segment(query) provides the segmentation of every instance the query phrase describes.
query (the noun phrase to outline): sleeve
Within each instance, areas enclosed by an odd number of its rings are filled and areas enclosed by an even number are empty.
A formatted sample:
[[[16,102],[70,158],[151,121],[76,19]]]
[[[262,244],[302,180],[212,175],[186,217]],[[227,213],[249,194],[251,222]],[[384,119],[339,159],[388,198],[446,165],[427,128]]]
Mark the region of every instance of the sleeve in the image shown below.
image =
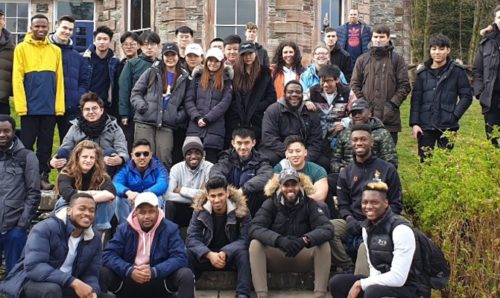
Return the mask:
[[[161,164],[160,164],[157,169],[156,169],[154,174],[156,177],[156,183],[147,189],[146,190],[154,193],[158,196],[162,195],[167,191],[169,182],[169,177],[167,169]]]
[[[250,239],[255,239],[260,241],[265,245],[269,246],[276,247],[276,240],[282,235],[270,229],[276,215],[273,211],[275,207],[272,199],[267,199],[262,205],[253,218],[249,230],[249,235]]]
[[[148,107],[148,103],[146,101],[144,97],[148,92],[148,81],[150,74],[155,69],[149,68],[141,75],[139,79],[133,87],[130,96],[130,102],[131,106],[135,109],[136,113],[143,114],[147,111]],[[121,101],[120,104],[121,109]]]
[[[243,193],[249,193],[263,191],[266,184],[273,176],[273,170],[270,164],[266,161],[262,161],[259,165],[258,169],[256,171],[255,176],[246,182],[243,187]]]
[[[351,79],[350,84],[351,89],[356,96],[357,99],[365,99],[364,95],[362,91],[363,84],[364,70],[365,56],[363,55],[356,60],[353,71]]]
[[[107,178],[106,179],[103,186],[102,186],[100,190],[104,190],[108,191],[114,195],[116,196],[116,190],[113,183],[112,183],[111,179]]]
[[[229,159],[229,154],[225,156],[220,158],[217,163],[214,164],[211,168],[211,169],[209,173],[209,177],[220,176],[226,177],[227,178],[232,167],[233,167]]]
[[[346,135],[346,129],[344,129],[339,135],[337,138],[337,143],[333,152],[331,160],[331,167],[333,172],[335,173],[339,173],[341,168],[346,166],[347,164],[343,158],[345,154],[345,149],[347,145],[345,141],[347,136]]]
[[[26,70],[24,60],[24,44],[22,43],[15,47],[13,61],[12,79],[14,100],[14,104],[16,112],[21,116],[26,116],[28,111],[27,108],[27,102],[26,95],[24,87],[24,79]]]
[[[319,117],[317,113],[310,113],[311,118],[310,119],[310,125],[308,135],[306,142],[306,146],[308,151],[308,160],[315,161],[319,159],[321,155],[321,146],[323,142],[321,123]]]
[[[348,82],[350,82],[352,76],[353,68],[353,64],[350,55],[346,55],[348,56],[344,56],[342,60],[342,68],[344,71],[345,76]]]
[[[63,197],[63,199],[67,202],[69,202],[72,195],[74,195],[78,191],[74,188],[73,183],[73,179],[65,174],[61,173],[60,173],[57,180],[59,195]]]
[[[113,183],[116,191],[116,195],[123,198],[126,197],[125,192],[131,189],[127,186],[128,178],[128,174],[129,170],[127,165],[124,165],[114,177],[113,179]]]
[[[118,86],[119,84],[119,113],[121,117],[125,118],[129,118],[130,108],[130,96],[133,88],[132,83],[132,68],[130,62],[126,62],[124,67],[119,77]]]
[[[188,87],[185,98],[184,102],[184,106],[186,110],[186,112],[189,118],[193,121],[201,117],[201,115],[198,110],[196,106],[197,94],[197,89],[199,84],[197,82],[198,78],[196,77],[192,79],[192,80]]]
[[[128,161],[130,157],[129,157],[126,138],[123,131],[121,127],[119,127],[116,123],[117,127],[117,128],[114,133],[113,142],[113,148],[117,151],[118,155],[122,158],[124,162]]]
[[[407,66],[405,61],[403,57],[398,55],[396,70],[396,82],[397,86],[396,91],[392,98],[390,100],[392,103],[399,107],[402,103],[407,97],[411,89],[409,79]]]
[[[340,173],[337,185],[337,194],[339,210],[340,218],[345,219],[349,216],[352,216],[351,205],[350,192],[350,188],[348,184],[347,174],[348,168],[344,168]]]
[[[470,84],[465,71],[466,70],[460,69],[459,74],[458,83],[457,81],[458,87],[457,85],[459,97],[460,99],[455,109],[454,114],[457,119],[459,119],[464,115],[466,111],[472,103],[472,92]]]
[[[478,98],[479,98],[484,89],[483,71],[484,67],[483,62],[483,44],[480,44],[477,52],[475,57],[472,69],[473,79],[473,89],[474,95]]]
[[[200,211],[195,211],[192,215],[189,226],[187,231],[186,244],[187,249],[191,251],[196,257],[198,261],[202,261],[204,257],[207,253],[211,251],[208,247],[203,240],[203,232],[205,228],[200,220],[198,220],[198,216],[200,215]]]
[[[90,72],[88,67],[87,62],[83,57],[76,53],[75,57],[80,60],[78,88],[78,94],[79,98],[90,89]]]
[[[276,174],[281,174],[279,173],[283,170],[282,169],[281,163],[279,163],[275,165],[273,169],[273,173]]]
[[[91,286],[96,294],[100,294],[99,276],[100,270],[102,266],[102,257],[101,242],[99,237],[96,237],[96,240],[92,240],[92,242],[87,245],[92,245],[96,248],[93,253],[91,262],[89,263],[86,271],[81,275],[80,279],[87,284]]]
[[[31,221],[34,217],[38,208],[41,199],[40,186],[39,164],[38,160],[33,152],[29,151],[26,157],[26,164],[24,172],[24,178],[26,190],[26,195],[23,212],[17,222],[17,226],[25,230],[27,230],[31,223]]]
[[[411,99],[409,122],[410,127],[414,126],[415,125],[420,125],[420,110],[423,100],[423,83],[421,78],[420,80],[420,76],[418,72],[416,78],[413,88],[412,92]]]
[[[396,147],[392,138],[389,132],[385,129],[381,129],[380,131],[381,137],[380,141],[381,140],[379,156],[382,159],[392,164],[397,168],[398,166],[398,159]]]
[[[249,243],[248,234],[248,230],[250,223],[250,217],[248,214],[246,217],[240,220],[239,229],[239,238],[236,240],[228,244],[221,248],[222,249],[220,250],[225,252],[228,258],[228,260],[231,260],[235,253],[235,252],[243,250],[248,250]]]
[[[157,264],[152,267],[152,278],[157,280],[161,280],[166,278],[179,269],[183,267],[189,266],[188,258],[186,253],[185,246],[180,236],[179,231],[176,225],[170,223],[167,226],[167,231],[163,231],[167,234],[168,239],[161,240],[168,242],[168,258],[161,263]]]
[[[120,256],[124,256],[127,236],[125,231],[129,228],[128,224],[124,225],[119,225],[112,239],[108,241],[102,255],[103,266],[104,266],[110,269],[121,278],[130,277],[133,269],[133,264],[126,261]]]
[[[279,109],[278,102],[269,106],[264,113],[262,124],[262,146],[269,150],[274,151],[274,153],[280,155],[284,155],[285,149],[284,143],[281,141],[279,133],[280,126],[279,123]]]
[[[375,275],[371,275],[367,278],[361,279],[361,286],[363,290],[373,285],[378,285],[392,287],[402,287],[405,283],[408,277],[416,247],[416,242],[414,234],[411,228],[405,225],[399,225],[393,230],[392,237],[394,245],[393,258],[391,264],[391,269],[386,273]],[[371,263],[369,263],[370,269],[374,268]]]
[[[315,246],[319,245],[334,238],[334,228],[332,224],[322,210],[315,201],[309,199],[309,202],[306,204],[309,204],[308,210],[309,212],[308,217],[311,227],[311,231],[305,234],[311,241],[310,246]]]
[[[203,118],[205,118],[210,122],[208,123],[213,123],[222,117],[224,117],[224,115],[229,108],[232,100],[232,96],[233,92],[232,83],[229,79],[224,82],[224,87],[221,101],[214,106]]]
[[[387,196],[389,200],[389,204],[391,209],[394,213],[399,214],[402,212],[403,207],[402,188],[400,178],[396,169],[391,165],[388,171],[387,183],[389,188]]]
[[[65,111],[65,99],[64,80],[62,60],[62,55],[61,51],[59,47],[58,47],[54,50],[56,50],[57,56],[56,56],[58,60],[56,72],[56,89],[55,110],[55,115],[60,116],[64,115]]]

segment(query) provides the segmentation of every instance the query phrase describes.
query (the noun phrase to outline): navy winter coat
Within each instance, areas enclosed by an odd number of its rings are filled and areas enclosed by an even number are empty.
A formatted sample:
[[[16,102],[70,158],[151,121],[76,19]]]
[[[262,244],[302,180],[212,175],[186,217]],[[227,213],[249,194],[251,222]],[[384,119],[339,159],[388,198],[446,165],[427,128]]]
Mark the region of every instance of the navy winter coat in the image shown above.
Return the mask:
[[[417,72],[417,78],[415,82],[411,99],[410,120],[410,126],[418,125],[424,130],[456,130],[460,127],[458,121],[463,115],[472,102],[472,90],[464,66],[458,65],[449,58],[446,66],[438,76],[430,69],[433,60],[426,61],[424,68]],[[458,96],[460,98],[457,103]]]
[[[188,260],[184,244],[180,237],[177,225],[164,218],[155,231],[150,253],[150,266],[152,269],[152,279],[164,279],[179,269],[188,266]],[[138,235],[128,222],[119,225],[113,237],[108,243],[103,253],[103,265],[110,269],[121,278],[130,278],[133,270],[138,247]]]
[[[64,288],[68,288],[72,281],[77,278],[91,286],[96,294],[100,293],[98,278],[101,265],[101,241],[94,230],[90,228],[86,230],[82,233],[83,238],[79,243],[77,249],[77,255],[74,261],[71,274],[59,270],[66,258],[68,251],[68,239],[75,228],[67,216],[67,208],[62,208],[53,216],[35,225],[29,234],[25,248],[20,259],[0,286],[0,292],[5,293],[13,297],[18,297],[25,283],[29,280],[37,282],[48,282],[55,283]]]

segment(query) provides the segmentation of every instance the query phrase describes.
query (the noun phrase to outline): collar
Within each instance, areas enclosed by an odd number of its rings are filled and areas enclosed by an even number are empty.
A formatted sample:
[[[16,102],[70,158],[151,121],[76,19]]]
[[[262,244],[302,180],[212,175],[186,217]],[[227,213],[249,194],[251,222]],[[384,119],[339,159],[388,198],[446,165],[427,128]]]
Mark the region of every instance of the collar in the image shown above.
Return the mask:
[[[227,200],[227,209],[226,214],[228,214],[232,212],[236,209],[236,206],[234,202],[229,198]],[[212,214],[212,207],[211,203],[207,198],[207,200],[203,206],[204,209],[210,214]]]
[[[66,233],[71,234],[74,229],[74,227],[71,221],[69,219],[68,221],[68,216],[67,212],[68,208],[67,207],[63,207],[55,213],[55,217],[62,221],[66,226]],[[83,238],[84,241],[88,241],[93,239],[94,237],[94,232],[91,225],[90,227],[84,230],[82,234]]]

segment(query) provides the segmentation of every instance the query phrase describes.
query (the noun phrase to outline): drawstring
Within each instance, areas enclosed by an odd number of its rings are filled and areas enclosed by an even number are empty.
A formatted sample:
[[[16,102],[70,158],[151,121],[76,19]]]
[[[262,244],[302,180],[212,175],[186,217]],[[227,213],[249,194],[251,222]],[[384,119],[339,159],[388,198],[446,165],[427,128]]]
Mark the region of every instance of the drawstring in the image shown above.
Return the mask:
[[[151,242],[151,233],[144,233],[143,231],[142,235],[143,241],[143,255],[146,255],[146,252],[149,257],[150,255],[150,249],[148,250],[146,249],[146,245]],[[149,238],[149,242],[146,242],[146,236],[144,235],[148,235]]]

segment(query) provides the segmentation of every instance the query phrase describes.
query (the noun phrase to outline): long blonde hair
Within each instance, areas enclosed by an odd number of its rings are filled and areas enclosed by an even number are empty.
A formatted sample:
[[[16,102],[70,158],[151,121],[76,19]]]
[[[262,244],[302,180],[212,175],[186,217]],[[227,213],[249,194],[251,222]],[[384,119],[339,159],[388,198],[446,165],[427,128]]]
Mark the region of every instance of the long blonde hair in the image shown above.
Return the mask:
[[[103,158],[103,151],[97,143],[89,140],[83,140],[75,146],[71,153],[68,163],[66,165],[62,170],[60,174],[66,175],[74,179],[75,189],[82,190],[82,183],[84,174],[79,165],[79,159],[81,154],[84,149],[94,150],[96,156],[95,163],[90,172],[92,173],[89,188],[89,190],[99,190],[107,180],[110,180],[110,177],[107,173]],[[59,193],[58,185],[55,193]]]

